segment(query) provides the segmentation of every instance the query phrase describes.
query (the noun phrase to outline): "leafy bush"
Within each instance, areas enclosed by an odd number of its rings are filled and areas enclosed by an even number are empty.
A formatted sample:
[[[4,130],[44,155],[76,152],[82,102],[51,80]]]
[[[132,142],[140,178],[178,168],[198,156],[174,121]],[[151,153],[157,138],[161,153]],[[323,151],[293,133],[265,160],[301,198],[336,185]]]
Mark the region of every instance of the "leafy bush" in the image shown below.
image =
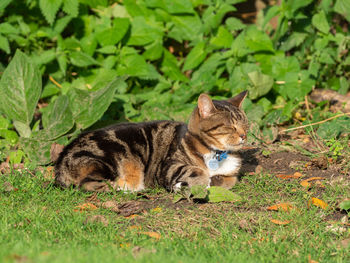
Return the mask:
[[[350,38],[348,29],[350,20],[350,7],[347,0],[326,1],[282,0],[280,5],[269,6],[260,13],[255,25],[246,25],[232,15],[239,0],[128,0],[118,1],[96,0],[28,0],[24,1],[4,0],[0,4],[0,71],[3,71],[0,84],[0,98],[3,123],[0,127],[0,135],[4,141],[15,145],[18,139],[12,129],[12,123],[20,137],[19,144],[31,161],[38,164],[48,164],[50,146],[53,142],[66,143],[83,129],[102,126],[113,122],[158,119],[175,119],[185,121],[193,108],[196,97],[202,92],[207,92],[217,98],[229,97],[245,89],[249,89],[249,97],[244,106],[252,122],[256,122],[266,134],[272,131],[271,126],[291,121],[295,111],[313,87],[334,89],[343,94],[349,90]],[[274,17],[278,18],[277,28],[273,28],[269,22]]]

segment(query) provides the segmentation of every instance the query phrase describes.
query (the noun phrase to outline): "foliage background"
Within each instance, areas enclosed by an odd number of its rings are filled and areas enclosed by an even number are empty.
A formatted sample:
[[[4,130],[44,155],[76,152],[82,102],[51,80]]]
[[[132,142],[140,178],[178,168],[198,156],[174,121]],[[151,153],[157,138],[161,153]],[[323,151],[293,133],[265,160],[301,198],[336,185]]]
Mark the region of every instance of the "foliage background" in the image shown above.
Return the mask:
[[[301,124],[310,122],[310,112],[303,109],[303,101],[313,88],[333,89],[344,95],[349,90],[350,40],[349,32],[350,12],[350,2],[346,0],[281,0],[279,4],[271,3],[259,12],[255,24],[244,24],[236,15],[236,6],[243,0],[125,0],[121,1],[101,0],[2,0],[0,6],[0,113],[1,160],[10,154],[11,163],[25,161],[33,165],[49,163],[50,147],[53,142],[65,144],[83,129],[91,129],[120,121],[139,121],[155,119],[172,119],[186,121],[200,93],[205,92],[218,99],[232,96],[244,90],[249,89],[249,99],[245,102],[244,107],[253,125],[253,133],[257,136],[261,128],[264,137],[273,137],[277,126],[297,122]],[[349,118],[344,116],[326,125],[319,125],[318,135],[323,138],[336,138],[343,131],[350,128]],[[330,116],[326,103],[318,103],[314,107],[313,122]],[[278,19],[274,26],[270,23],[271,19]]]

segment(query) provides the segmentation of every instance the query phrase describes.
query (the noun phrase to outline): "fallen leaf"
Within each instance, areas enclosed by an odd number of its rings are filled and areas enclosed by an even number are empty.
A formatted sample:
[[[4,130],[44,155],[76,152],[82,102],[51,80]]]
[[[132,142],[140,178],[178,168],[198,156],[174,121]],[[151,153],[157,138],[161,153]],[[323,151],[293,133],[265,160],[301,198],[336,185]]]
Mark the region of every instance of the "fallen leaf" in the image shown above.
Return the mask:
[[[81,205],[76,206],[74,210],[72,211],[77,212],[87,211],[96,210],[97,208],[94,204],[90,203],[86,203]]]
[[[162,211],[162,208],[161,207],[158,207],[151,209],[151,212],[156,213],[158,213]]]
[[[322,200],[317,198],[311,198],[311,200],[309,200],[308,205],[309,208],[311,204],[312,204],[323,209],[324,210],[326,210],[328,206],[329,205]]]
[[[311,259],[311,255],[308,255],[308,263],[317,263],[319,262]]]
[[[294,206],[288,203],[280,203],[269,207],[267,207],[267,210],[274,211],[282,210],[285,211],[289,211],[293,209],[294,207]]]
[[[133,256],[135,259],[146,254],[155,253],[157,252],[157,250],[153,248],[152,249],[148,249],[137,246],[133,248],[132,251]]]
[[[300,186],[301,185],[306,188],[308,188],[312,185],[308,182],[309,181],[303,180],[300,182]]]
[[[229,190],[222,187],[217,186],[213,186],[208,189],[209,194],[208,197],[209,202],[222,202],[224,201],[233,202],[242,200],[242,198],[238,195]]]
[[[349,200],[345,200],[343,201],[339,204],[339,208],[343,210],[350,210],[350,198]]]
[[[270,219],[271,222],[275,224],[281,225],[285,225],[290,223],[291,221],[292,220],[287,220],[283,221],[276,219]]]
[[[102,203],[100,203],[100,206],[106,209],[108,209],[114,212],[119,213],[118,202],[111,200],[107,201]]]
[[[21,263],[29,261],[27,260],[29,259],[25,256],[21,256],[16,254],[13,254],[9,256],[13,259],[15,259],[13,260],[17,263]]]
[[[136,214],[132,214],[132,215],[127,216],[124,218],[130,219],[135,218],[140,216]]]
[[[141,213],[144,209],[144,202],[134,201],[129,201],[119,205],[118,208],[121,215],[125,217],[129,217],[129,216],[134,214]]]
[[[300,172],[296,172],[292,175],[280,174],[276,174],[275,176],[281,179],[295,179],[299,178],[303,176]]]
[[[133,229],[137,230],[141,230],[141,226],[137,225],[133,225],[127,228],[130,228],[128,229],[135,230]]]
[[[159,233],[155,232],[140,232],[138,233],[143,234],[156,239],[158,240],[162,237],[161,236]]]
[[[312,177],[304,180],[308,182],[315,180],[322,180],[326,178],[323,177]]]
[[[95,215],[91,216],[88,216],[84,222],[84,224],[98,223],[102,223],[103,225],[107,227],[109,223],[107,219],[104,216],[100,215]]]

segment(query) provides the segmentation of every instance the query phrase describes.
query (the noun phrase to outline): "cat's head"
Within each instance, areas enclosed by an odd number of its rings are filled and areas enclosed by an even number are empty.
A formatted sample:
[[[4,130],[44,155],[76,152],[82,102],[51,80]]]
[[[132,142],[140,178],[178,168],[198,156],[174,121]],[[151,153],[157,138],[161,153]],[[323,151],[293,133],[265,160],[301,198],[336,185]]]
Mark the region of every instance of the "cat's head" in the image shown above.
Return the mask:
[[[233,151],[241,148],[242,144],[246,141],[248,126],[248,121],[246,116],[241,107],[244,99],[247,95],[247,91],[244,91],[236,96],[227,100],[212,100],[207,94],[201,94],[198,99],[198,105],[193,112],[190,119],[188,127],[190,132],[198,136],[208,145],[213,149],[224,151]]]

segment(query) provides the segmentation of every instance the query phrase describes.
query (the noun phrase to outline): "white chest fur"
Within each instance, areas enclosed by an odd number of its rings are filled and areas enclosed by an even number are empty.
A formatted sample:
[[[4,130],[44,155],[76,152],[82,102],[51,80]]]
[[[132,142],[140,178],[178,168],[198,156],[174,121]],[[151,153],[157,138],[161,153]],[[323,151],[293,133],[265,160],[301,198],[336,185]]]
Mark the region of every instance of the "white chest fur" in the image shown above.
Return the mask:
[[[218,169],[214,170],[209,169],[209,160],[211,160],[213,156],[213,153],[209,153],[204,155],[204,160],[207,167],[207,170],[210,176],[211,177],[217,175],[232,175],[237,172],[238,172],[239,169],[241,164],[241,160],[238,158],[232,155],[228,155],[227,158],[219,162],[219,166]]]

